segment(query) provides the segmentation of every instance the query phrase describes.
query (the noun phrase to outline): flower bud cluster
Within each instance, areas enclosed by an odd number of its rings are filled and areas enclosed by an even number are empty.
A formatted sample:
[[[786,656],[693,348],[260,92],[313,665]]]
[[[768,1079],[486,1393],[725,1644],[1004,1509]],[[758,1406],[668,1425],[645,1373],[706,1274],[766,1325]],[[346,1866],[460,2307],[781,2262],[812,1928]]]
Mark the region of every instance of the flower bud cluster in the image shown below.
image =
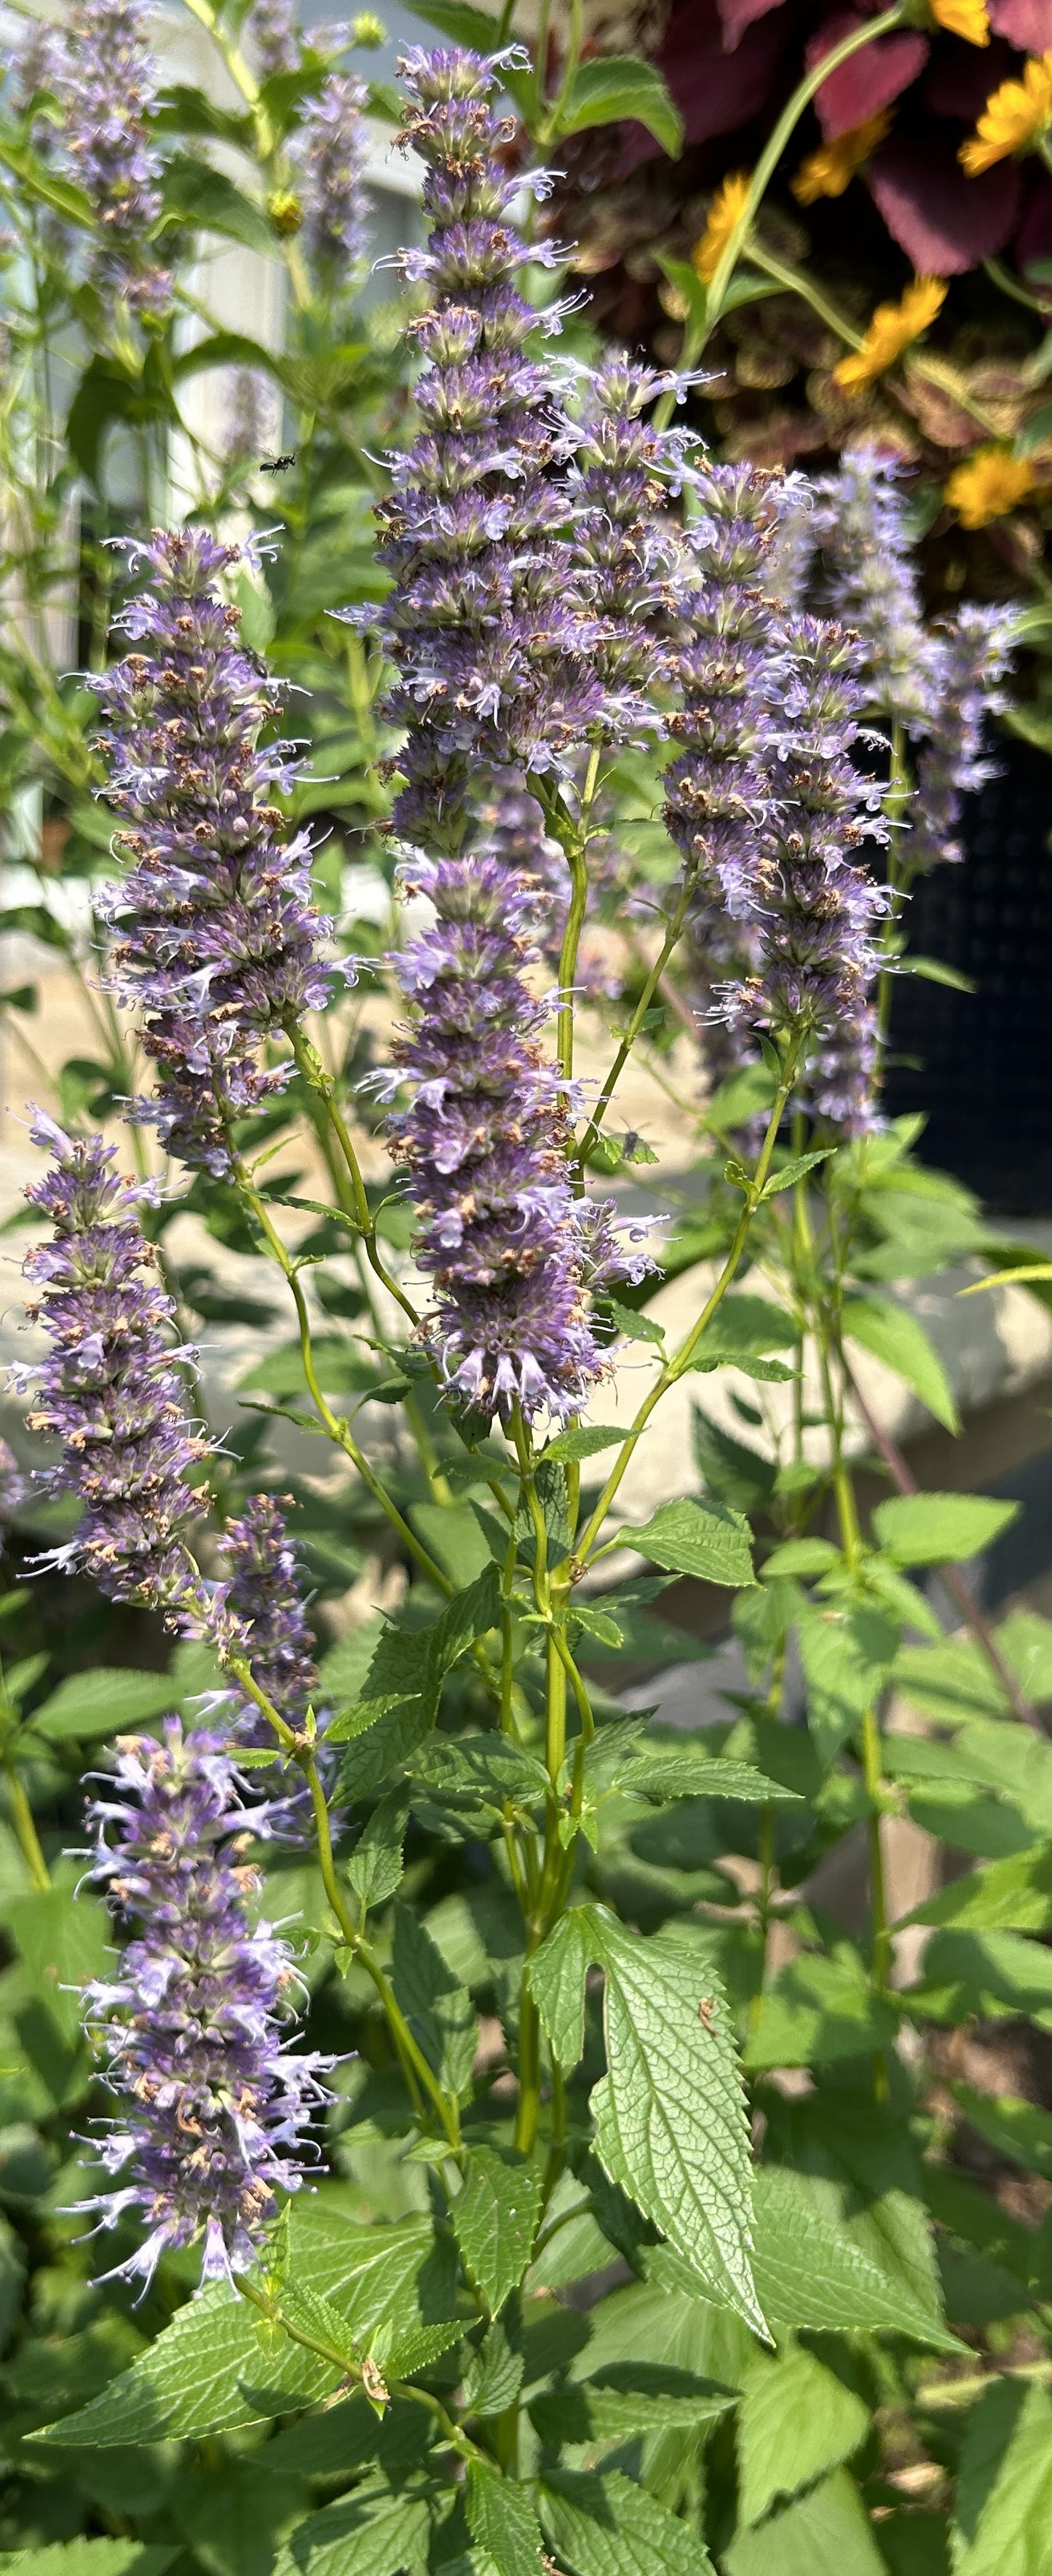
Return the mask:
[[[424,207],[430,228],[428,247],[398,254],[402,274],[427,285],[430,306],[413,331],[426,365],[416,392],[424,427],[406,453],[393,460],[393,493],[380,508],[381,560],[394,579],[379,619],[397,676],[385,706],[388,719],[407,730],[399,765],[408,780],[393,809],[401,838],[438,854],[454,854],[468,830],[471,791],[483,769],[541,771],[570,766],[600,724],[606,695],[595,655],[596,621],[576,597],[559,537],[570,505],[559,469],[568,453],[551,368],[525,351],[539,318],[515,282],[528,260],[553,266],[560,254],[553,244],[527,246],[509,213],[523,182],[506,174],[498,157],[515,132],[491,105],[499,70],[468,52],[411,53],[400,66],[415,107],[402,134],[425,162]]]
[[[246,1858],[252,1841],[268,1831],[267,1809],[245,1805],[235,1769],[216,1735],[201,1730],[184,1737],[178,1718],[169,1718],[162,1739],[118,1738],[115,1780],[88,1810],[96,1838],[91,1876],[134,1932],[109,1975],[86,1989],[88,2025],[122,2105],[98,2153],[114,2185],[87,2202],[106,2229],[133,2215],[147,2232],[113,2276],[149,2283],[163,2253],[201,2243],[203,2279],[220,2277],[252,2262],[281,2193],[295,2192],[304,2179],[307,2128],[317,2107],[329,2098],[321,2079],[334,2060],[290,2049],[285,2034],[298,1981],[290,1947],[264,1919],[250,1924],[249,1909],[261,1880]]]
[[[368,243],[369,209],[365,186],[365,110],[368,86],[353,75],[333,72],[325,79],[319,95],[306,102],[293,156],[303,211],[303,244],[311,268],[331,291],[355,282],[353,273],[364,259]]]
[[[75,0],[52,58],[51,78],[62,113],[62,146],[71,174],[87,194],[102,237],[94,265],[100,289],[124,298],[133,309],[150,314],[163,314],[171,303],[172,279],[154,256],[148,237],[161,212],[161,160],[148,135],[146,121],[155,99],[155,80],[148,38],[149,0]]]
[[[964,799],[997,775],[997,765],[982,754],[986,719],[1001,710],[1006,702],[1000,684],[1010,666],[1016,623],[1013,613],[1001,607],[964,603],[951,623],[935,629],[932,638],[938,686],[937,706],[916,763],[917,793],[911,824],[909,855],[911,870],[926,872],[939,863],[959,862],[964,856],[958,834]]]
[[[573,1194],[564,1153],[571,1100],[565,1080],[543,1057],[539,1039],[551,1006],[532,997],[526,977],[535,960],[545,898],[534,881],[493,853],[473,850],[460,859],[420,862],[405,872],[405,891],[430,897],[435,922],[394,960],[413,1020],[398,1048],[392,1087],[406,1083],[411,1103],[391,1116],[392,1150],[407,1168],[423,1230],[417,1253],[438,1293],[427,1337],[446,1381],[464,1403],[482,1413],[507,1415],[517,1401],[528,1420],[544,1408],[558,1417],[580,1409],[602,1366],[587,1311],[585,1279],[613,1256],[612,1242],[597,1240],[606,1215]]]
[[[260,743],[281,695],[237,640],[241,612],[223,602],[217,578],[246,557],[198,528],[185,528],[134,551],[147,568],[148,585],[119,621],[133,649],[94,683],[107,717],[101,745],[111,760],[107,799],[126,822],[118,837],[134,864],[104,908],[119,934],[112,969],[120,999],[142,1011],[144,1046],[156,1069],[156,1098],[137,1107],[181,1160],[221,1175],[230,1167],[229,1125],[284,1088],[292,1068],[289,1060],[266,1062],[262,1047],[327,1002],[333,979],[317,952],[330,927],[312,908],[309,835],[302,831],[285,840],[283,816],[270,799],[296,775],[288,745]]]
[[[149,1191],[122,1178],[115,1167],[115,1151],[98,1137],[72,1138],[37,1110],[32,1130],[34,1141],[52,1153],[52,1166],[25,1195],[51,1221],[52,1237],[31,1248],[23,1268],[40,1293],[29,1313],[43,1324],[52,1346],[45,1361],[24,1373],[38,1388],[28,1427],[62,1443],[63,1459],[44,1476],[53,1491],[75,1494],[83,1508],[76,1535],[49,1560],[84,1572],[111,1598],[161,1609],[170,1623],[224,1645],[234,1634],[222,1587],[206,1588],[187,1552],[186,1533],[198,1507],[187,1479],[209,1453],[208,1443],[187,1421],[185,1366],[196,1354],[173,1349],[171,1300],[158,1284],[138,1214]]]

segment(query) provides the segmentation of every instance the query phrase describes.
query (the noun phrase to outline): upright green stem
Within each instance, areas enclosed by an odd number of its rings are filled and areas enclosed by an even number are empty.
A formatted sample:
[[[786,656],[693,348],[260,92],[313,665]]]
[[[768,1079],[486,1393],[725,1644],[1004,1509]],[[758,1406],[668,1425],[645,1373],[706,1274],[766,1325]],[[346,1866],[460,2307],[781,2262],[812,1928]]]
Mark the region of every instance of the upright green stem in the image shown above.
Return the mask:
[[[349,1459],[415,1561],[444,1595],[450,1597],[455,1586],[412,1530],[358,1444],[346,1419],[334,1414],[321,1388],[314,1362],[309,1315],[294,1262],[272,1222],[265,1202],[253,1186],[232,1148],[233,1173],[245,1206],[250,1210],[288,1284],[296,1309],[304,1374],[312,1402],[329,1437]]]
[[[861,24],[822,55],[797,86],[775,126],[755,166],[744,207],[729,236],[708,288],[707,329],[710,333],[720,315],[723,299],[769,184],[802,114],[826,80],[858,51],[904,23],[905,8],[897,4]]]
[[[703,1336],[739,1269],[768,1173],[778,1132],[795,1079],[805,1041],[802,1033],[794,1039],[787,1053],[759,1159],[747,1190],[740,1218],[724,1267],[698,1319],[671,1360],[667,1362],[639,1408],[575,1553],[575,1564],[582,1570],[595,1551],[602,1528],[639,1440],[654,1410],[666,1392],[690,1368]]]
[[[664,971],[681,937],[696,882],[696,868],[688,865],[679,897],[658,957],[650,971],[605,1081],[588,1125],[574,1151],[575,1158],[582,1170],[596,1142],[618,1082],[660,985]]]
[[[40,1842],[24,1781],[14,1759],[9,1756],[4,1760],[3,1769],[7,1780],[10,1810],[17,1841],[31,1879],[39,1892],[50,1890],[52,1881]]]

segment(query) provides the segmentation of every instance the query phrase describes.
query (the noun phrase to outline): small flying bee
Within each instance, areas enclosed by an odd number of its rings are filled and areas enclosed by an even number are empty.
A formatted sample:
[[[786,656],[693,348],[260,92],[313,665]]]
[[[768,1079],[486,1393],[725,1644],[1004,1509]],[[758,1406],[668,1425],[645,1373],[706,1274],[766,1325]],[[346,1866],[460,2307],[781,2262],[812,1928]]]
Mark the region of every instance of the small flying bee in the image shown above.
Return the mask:
[[[260,463],[258,471],[265,474],[277,474],[289,470],[296,463],[296,452],[292,451],[273,460],[265,460]]]

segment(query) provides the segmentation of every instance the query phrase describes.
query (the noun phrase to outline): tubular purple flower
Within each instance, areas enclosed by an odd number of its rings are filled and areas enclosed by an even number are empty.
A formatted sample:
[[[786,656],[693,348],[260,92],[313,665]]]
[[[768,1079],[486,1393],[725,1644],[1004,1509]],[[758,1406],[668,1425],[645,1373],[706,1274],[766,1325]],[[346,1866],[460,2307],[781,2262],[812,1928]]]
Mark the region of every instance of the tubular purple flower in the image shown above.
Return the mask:
[[[292,1951],[265,1920],[249,1925],[248,1906],[261,1881],[245,1857],[252,1838],[267,1828],[266,1809],[245,1804],[235,1769],[216,1736],[200,1730],[184,1738],[178,1719],[169,1718],[162,1740],[118,1738],[115,1782],[87,1811],[96,1839],[91,1877],[136,1928],[111,1974],[86,1988],[87,2025],[121,2104],[99,2156],[114,2185],[87,2202],[106,2229],[133,2215],[147,2231],[141,2244],[110,2276],[149,2283],[163,2253],[201,2243],[204,2281],[252,2264],[281,2194],[297,2191],[306,2176],[307,2131],[316,2107],[331,2098],[320,2079],[334,2059],[292,2050],[284,2036],[297,1980]]]
[[[406,454],[392,460],[393,495],[379,507],[380,557],[394,581],[378,620],[397,676],[384,712],[408,737],[397,761],[408,782],[394,805],[394,826],[405,841],[451,856],[463,845],[482,771],[569,769],[601,724],[606,690],[595,659],[596,620],[582,613],[568,585],[566,551],[554,542],[569,510],[566,490],[553,470],[568,453],[549,365],[524,353],[539,318],[516,288],[517,272],[537,256],[508,218],[523,181],[501,169],[498,154],[515,130],[491,106],[500,71],[474,54],[412,52],[400,66],[414,104],[401,138],[425,161],[424,207],[431,227],[427,251],[399,254],[401,273],[427,279],[432,307],[413,328],[426,365],[416,390],[424,427]]]
[[[507,1415],[517,1400],[528,1420],[545,1408],[558,1417],[579,1410],[603,1367],[587,1313],[585,1278],[613,1248],[592,1239],[599,1212],[574,1197],[566,1165],[565,1140],[570,1104],[565,1080],[543,1059],[538,1039],[551,1007],[530,997],[525,971],[537,960],[536,937],[545,899],[535,883],[492,853],[472,851],[459,860],[422,861],[405,873],[406,892],[427,894],[435,908],[435,923],[393,961],[414,1017],[396,1052],[411,1104],[391,1117],[392,1150],[407,1168],[423,1229],[417,1252],[439,1295],[426,1339],[448,1385],[478,1413]]]
[[[941,862],[959,862],[964,855],[956,834],[964,799],[998,774],[996,764],[981,754],[985,719],[1001,711],[1006,701],[999,685],[1010,667],[1016,620],[1011,610],[966,602],[950,625],[935,630],[932,637],[939,698],[929,734],[917,758],[917,792],[911,818],[908,859],[911,870],[926,872]]]
[[[174,1628],[210,1639],[220,1653],[232,1644],[244,1651],[244,1636],[227,1610],[224,1588],[206,1586],[188,1552],[186,1533],[200,1506],[187,1480],[210,1451],[187,1417],[185,1369],[196,1354],[172,1346],[172,1303],[151,1274],[154,1252],[142,1233],[139,1214],[149,1189],[126,1181],[115,1169],[115,1151],[98,1138],[70,1138],[43,1113],[34,1112],[33,1139],[53,1154],[52,1167],[25,1195],[52,1222],[52,1237],[29,1250],[23,1270],[41,1292],[29,1315],[43,1324],[52,1345],[45,1361],[17,1375],[39,1385],[28,1427],[62,1443],[63,1459],[43,1476],[52,1491],[77,1495],[84,1512],[74,1538],[44,1561],[85,1572],[109,1598],[157,1608]]]
[[[254,1678],[289,1726],[299,1733],[312,1706],[320,1737],[316,1758],[319,1774],[328,1792],[335,1774],[335,1753],[324,1746],[324,1730],[331,1712],[318,1707],[318,1674],[301,1591],[300,1571],[279,1499],[261,1492],[250,1497],[242,1514],[228,1523],[219,1549],[229,1578],[227,1589],[229,1608],[245,1633]],[[271,1833],[275,1838],[304,1843],[312,1837],[313,1813],[309,1786],[294,1765],[285,1773],[292,1785],[270,1800]],[[249,1695],[237,1695],[231,1723],[235,1739],[246,1746],[274,1749],[274,1730]]]
[[[770,679],[773,793],[763,829],[763,902],[757,908],[759,959],[756,974],[728,993],[728,1011],[752,1026],[783,1034],[810,1031],[820,1047],[852,1048],[859,1067],[865,1065],[867,996],[878,966],[875,931],[889,899],[856,857],[864,842],[886,840],[880,785],[861,774],[851,760],[864,693],[851,677],[857,658],[856,640],[831,621],[802,617],[787,622]],[[860,1094],[861,1072],[853,1078],[854,1120],[863,1124],[870,1113]],[[835,1081],[835,1063],[830,1056],[829,1079]]]
[[[858,635],[868,710],[902,725],[911,736],[925,736],[937,712],[939,681],[934,641],[923,622],[898,464],[875,451],[861,449],[843,454],[837,474],[815,485],[812,536],[824,553],[830,605],[838,622]]]
[[[244,22],[244,34],[250,39],[261,78],[265,81],[279,74],[296,70],[300,60],[301,42],[298,14],[293,0],[253,0]]]
[[[678,490],[685,473],[685,450],[694,443],[693,434],[679,429],[657,430],[645,416],[647,407],[666,391],[679,390],[679,379],[638,366],[619,354],[609,354],[598,370],[585,377],[579,420],[564,418],[564,431],[577,450],[566,480],[572,516],[566,549],[567,564],[583,613],[599,621],[593,655],[608,690],[600,737],[625,743],[635,732],[664,731],[663,718],[652,692],[669,670],[669,650],[682,587],[684,543],[665,506],[669,490]]]
[[[270,800],[274,787],[287,788],[296,772],[287,745],[259,743],[281,695],[238,644],[239,610],[223,604],[216,577],[246,556],[197,527],[157,536],[135,554],[149,567],[149,585],[120,620],[135,649],[93,684],[108,718],[101,740],[111,762],[107,799],[127,822],[118,836],[134,867],[103,908],[120,934],[112,969],[120,1000],[143,1011],[143,1043],[157,1070],[157,1097],[136,1107],[184,1162],[221,1174],[229,1168],[229,1125],[286,1087],[292,1061],[266,1062],[262,1048],[328,1000],[334,977],[317,952],[331,926],[312,909],[309,835],[283,840],[283,818]]]
[[[700,577],[682,593],[681,628],[672,663],[679,702],[667,726],[680,748],[666,774],[665,821],[697,883],[699,904],[705,909],[725,910],[734,919],[750,919],[764,899],[768,860],[763,832],[771,795],[769,765],[774,736],[770,680],[772,612],[761,588],[779,525],[779,485],[776,479],[743,465],[712,465],[693,478],[700,514],[689,531]]]
[[[298,1728],[316,1691],[318,1675],[300,1587],[296,1557],[278,1499],[268,1493],[251,1495],[242,1514],[227,1524],[221,1549],[230,1574],[229,1602],[246,1629],[254,1676],[288,1725]],[[245,1706],[245,1723],[259,1732],[242,1734],[245,1741],[273,1744],[273,1734],[253,1702]]]
[[[365,185],[365,134],[364,111],[368,98],[368,85],[350,74],[329,73],[318,97],[306,102],[293,156],[299,179],[304,218],[302,238],[309,264],[326,284],[334,288],[355,283],[346,276],[363,262],[368,245],[369,205]]]
[[[161,211],[161,160],[147,134],[146,120],[155,100],[155,79],[148,38],[149,0],[75,0],[53,60],[51,78],[63,115],[63,147],[72,174],[87,194],[103,237],[96,264],[98,284],[142,313],[162,314],[171,303],[172,279],[154,257],[147,238]]]

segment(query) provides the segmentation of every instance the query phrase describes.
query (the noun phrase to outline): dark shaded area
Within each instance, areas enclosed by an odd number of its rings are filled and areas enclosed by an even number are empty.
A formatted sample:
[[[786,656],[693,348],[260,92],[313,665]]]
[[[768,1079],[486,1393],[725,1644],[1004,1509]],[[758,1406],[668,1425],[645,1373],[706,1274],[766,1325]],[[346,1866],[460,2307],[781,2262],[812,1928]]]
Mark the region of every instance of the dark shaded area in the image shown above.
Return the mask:
[[[973,996],[911,976],[897,979],[894,993],[887,1103],[891,1115],[922,1110],[927,1120],[922,1150],[926,1162],[959,1176],[999,1215],[1040,1216],[1052,1213],[1052,1054],[1047,1001],[1052,986],[1052,765],[1045,753],[1005,736],[997,746],[1002,773],[970,802],[963,825],[965,864],[941,869],[914,888],[907,917],[910,949],[954,967],[975,981]]]

